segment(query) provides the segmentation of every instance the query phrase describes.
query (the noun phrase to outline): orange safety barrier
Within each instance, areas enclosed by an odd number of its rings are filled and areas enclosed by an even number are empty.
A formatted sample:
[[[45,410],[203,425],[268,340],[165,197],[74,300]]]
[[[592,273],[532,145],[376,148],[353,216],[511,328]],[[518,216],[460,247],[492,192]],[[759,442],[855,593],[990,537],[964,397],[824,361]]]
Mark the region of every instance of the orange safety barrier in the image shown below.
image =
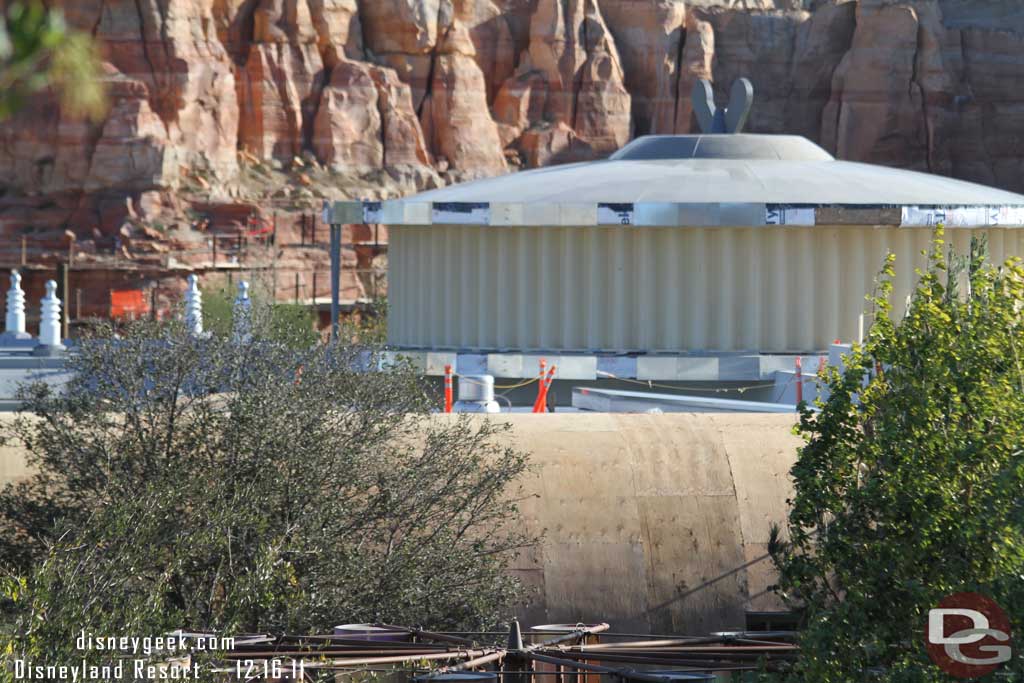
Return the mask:
[[[795,359],[795,369],[796,391],[796,401],[798,405],[803,401],[803,388],[802,365],[802,357],[798,356]]]
[[[542,357],[539,361],[538,388],[538,393],[532,408],[532,412],[537,413],[540,402],[546,373],[546,360]]]
[[[538,413],[542,413],[547,411],[547,396],[553,380],[557,367],[556,365],[552,365],[545,378],[541,380],[541,388],[533,412]]]
[[[453,406],[453,376],[452,367],[449,363],[445,365],[444,388],[444,401],[445,399],[444,410],[445,413],[451,413]]]
[[[149,313],[150,309],[143,290],[110,290],[110,317],[114,319],[133,319],[140,318]]]

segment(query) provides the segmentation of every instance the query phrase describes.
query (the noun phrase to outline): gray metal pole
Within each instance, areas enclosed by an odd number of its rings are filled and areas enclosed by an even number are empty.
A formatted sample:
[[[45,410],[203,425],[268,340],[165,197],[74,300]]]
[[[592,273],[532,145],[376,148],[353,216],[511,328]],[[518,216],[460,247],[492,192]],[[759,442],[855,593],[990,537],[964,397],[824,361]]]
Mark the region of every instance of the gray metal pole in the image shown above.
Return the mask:
[[[341,256],[341,226],[336,224],[330,224],[331,290],[331,333],[330,338],[332,342],[337,342],[339,334],[339,311]]]
[[[57,282],[58,286],[57,293],[57,297],[61,300],[62,304],[60,326],[61,324],[61,338],[65,340],[69,338],[69,319],[70,301],[69,278],[69,263],[58,263],[57,273]]]

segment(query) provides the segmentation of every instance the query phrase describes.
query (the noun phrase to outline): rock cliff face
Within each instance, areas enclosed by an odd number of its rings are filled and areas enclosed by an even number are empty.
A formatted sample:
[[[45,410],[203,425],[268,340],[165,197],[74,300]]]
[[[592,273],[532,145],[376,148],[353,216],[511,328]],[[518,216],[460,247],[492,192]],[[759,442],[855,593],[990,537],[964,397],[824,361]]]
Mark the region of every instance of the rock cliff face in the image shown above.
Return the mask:
[[[71,24],[95,34],[103,46],[111,104],[106,120],[93,124],[68,118],[44,97],[0,128],[0,236],[42,229],[111,236],[129,221],[172,223],[194,202],[264,202],[313,208],[322,197],[395,195],[517,168],[603,157],[640,133],[686,133],[695,128],[688,96],[696,78],[711,78],[722,100],[735,77],[748,76],[757,92],[748,131],[807,135],[841,158],[917,168],[1024,192],[1024,10],[1019,0],[51,0],[63,6]]]
[[[738,75],[751,78],[758,93],[750,130],[806,134],[840,157],[931,170],[1022,191],[1024,184],[1024,9],[981,0],[390,0],[64,0],[70,23],[94,33],[104,46],[112,105],[106,121],[95,125],[72,120],[44,101],[0,127],[0,181],[12,192],[47,194],[84,191],[127,194],[178,188],[190,172],[201,171],[227,194],[239,178],[240,152],[260,162],[310,157],[330,170],[363,173],[386,169],[411,188],[506,171],[508,159],[530,166],[604,156],[638,134],[688,132],[693,126],[688,96],[694,79],[711,78],[722,93]]]

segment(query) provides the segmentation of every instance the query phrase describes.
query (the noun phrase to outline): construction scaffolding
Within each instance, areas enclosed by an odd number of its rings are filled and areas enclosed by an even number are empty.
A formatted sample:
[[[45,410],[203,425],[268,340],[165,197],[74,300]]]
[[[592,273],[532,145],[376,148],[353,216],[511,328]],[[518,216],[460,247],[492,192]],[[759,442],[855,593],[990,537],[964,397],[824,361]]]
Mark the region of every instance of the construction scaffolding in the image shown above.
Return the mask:
[[[254,635],[237,638],[213,672],[236,673],[242,661],[248,671],[285,671],[288,680],[341,680],[338,675],[375,673],[397,675],[416,682],[469,680],[502,683],[600,683],[600,679],[652,683],[665,683],[683,680],[714,680],[719,673],[784,669],[796,656],[795,631],[744,631],[716,633],[706,636],[647,635],[610,632],[608,624],[550,624],[523,631],[514,619],[508,632],[437,632],[386,624],[358,624],[336,627],[333,634],[305,636]],[[281,676],[254,677],[250,680],[284,680]]]
[[[314,212],[291,216],[292,226],[283,230],[276,212],[264,217],[253,217],[235,232],[217,232],[205,221],[202,238],[185,245],[140,242],[130,248],[116,236],[82,242],[69,238],[57,243],[52,235],[23,234],[12,248],[0,253],[0,271],[20,271],[25,279],[25,288],[36,298],[45,280],[54,279],[58,282],[58,296],[64,303],[64,334],[68,337],[75,326],[99,318],[126,320],[167,315],[178,294],[163,285],[180,281],[187,274],[215,275],[231,289],[237,279],[264,279],[275,301],[305,305],[326,323],[331,307],[331,269],[327,264],[328,228]],[[357,254],[353,263],[350,256],[342,266],[339,262],[338,281],[344,276],[347,290],[338,299],[337,310],[343,315],[372,308],[373,302],[387,294],[386,266],[376,264],[375,257],[388,253],[386,240],[382,240],[379,226],[352,226],[338,237],[337,249]],[[38,325],[37,311],[29,312],[29,326]],[[320,252],[324,258],[318,265],[314,252]]]

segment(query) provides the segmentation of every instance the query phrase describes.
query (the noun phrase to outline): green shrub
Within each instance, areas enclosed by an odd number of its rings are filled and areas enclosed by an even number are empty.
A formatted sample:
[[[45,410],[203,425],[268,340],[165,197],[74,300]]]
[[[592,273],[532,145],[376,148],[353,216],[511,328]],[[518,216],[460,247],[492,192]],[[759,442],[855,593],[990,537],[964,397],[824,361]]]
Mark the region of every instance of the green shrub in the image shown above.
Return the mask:
[[[924,637],[928,611],[953,592],[979,592],[995,600],[1009,614],[1017,634],[1024,632],[1024,270],[1018,260],[997,268],[986,264],[984,244],[976,241],[968,258],[944,257],[940,230],[906,316],[895,321],[890,300],[894,270],[889,258],[874,302],[876,317],[865,341],[847,358],[845,373],[831,368],[826,380],[830,394],[817,412],[802,409],[799,430],[807,440],[792,471],[796,491],[789,518],[787,543],[777,531],[771,548],[781,575],[780,592],[807,617],[795,677],[817,683],[873,679],[897,681],[949,681],[927,656]],[[1024,669],[1018,638],[1015,659],[1003,668],[1021,675]]]

